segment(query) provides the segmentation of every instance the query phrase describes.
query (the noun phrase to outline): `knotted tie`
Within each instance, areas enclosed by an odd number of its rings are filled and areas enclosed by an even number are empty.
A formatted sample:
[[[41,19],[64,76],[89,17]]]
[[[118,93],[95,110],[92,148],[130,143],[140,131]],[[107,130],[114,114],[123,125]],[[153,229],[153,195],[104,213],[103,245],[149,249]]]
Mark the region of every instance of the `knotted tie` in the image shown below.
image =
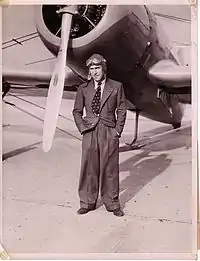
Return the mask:
[[[101,103],[101,82],[98,82],[98,86],[95,94],[93,99],[91,107],[93,112],[95,115],[99,115]]]

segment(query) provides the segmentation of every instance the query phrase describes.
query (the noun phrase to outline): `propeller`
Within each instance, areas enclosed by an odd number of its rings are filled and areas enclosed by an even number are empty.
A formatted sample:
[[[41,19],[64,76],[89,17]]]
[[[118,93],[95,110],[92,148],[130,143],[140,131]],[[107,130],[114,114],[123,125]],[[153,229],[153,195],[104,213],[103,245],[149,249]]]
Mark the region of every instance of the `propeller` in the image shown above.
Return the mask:
[[[66,6],[58,11],[58,13],[62,13],[61,37],[61,41],[59,51],[57,57],[56,64],[52,76],[50,83],[47,99],[46,106],[44,121],[43,132],[43,149],[46,153],[50,150],[55,132],[60,107],[61,103],[64,85],[65,79],[65,72],[66,62],[67,50],[70,34],[71,27],[72,17],[77,11],[77,5],[69,5],[71,6]]]

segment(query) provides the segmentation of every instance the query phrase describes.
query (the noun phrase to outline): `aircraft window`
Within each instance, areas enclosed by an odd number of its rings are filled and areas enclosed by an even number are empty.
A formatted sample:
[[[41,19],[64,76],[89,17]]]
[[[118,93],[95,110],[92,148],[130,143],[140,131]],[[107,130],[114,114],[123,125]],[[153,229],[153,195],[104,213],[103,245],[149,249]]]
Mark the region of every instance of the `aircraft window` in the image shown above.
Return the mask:
[[[82,36],[90,32],[101,20],[106,10],[106,5],[80,5],[79,4],[78,9],[79,14],[73,17],[72,21],[72,25],[70,38],[77,38]],[[44,5],[42,9],[44,22],[50,32],[59,37],[60,37],[61,31],[61,15],[57,15],[56,11],[65,6],[57,5]]]

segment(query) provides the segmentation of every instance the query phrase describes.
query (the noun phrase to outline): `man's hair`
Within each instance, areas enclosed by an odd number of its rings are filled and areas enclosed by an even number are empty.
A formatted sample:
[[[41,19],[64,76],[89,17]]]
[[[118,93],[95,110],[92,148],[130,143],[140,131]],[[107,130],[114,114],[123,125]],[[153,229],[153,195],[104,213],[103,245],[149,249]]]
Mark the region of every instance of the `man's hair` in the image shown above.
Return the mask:
[[[87,66],[89,70],[90,66],[95,65],[101,65],[103,70],[105,74],[107,73],[107,69],[106,62],[105,58],[101,55],[97,54],[93,54],[86,62],[86,66]],[[89,71],[88,78],[89,79],[91,78],[90,73]]]

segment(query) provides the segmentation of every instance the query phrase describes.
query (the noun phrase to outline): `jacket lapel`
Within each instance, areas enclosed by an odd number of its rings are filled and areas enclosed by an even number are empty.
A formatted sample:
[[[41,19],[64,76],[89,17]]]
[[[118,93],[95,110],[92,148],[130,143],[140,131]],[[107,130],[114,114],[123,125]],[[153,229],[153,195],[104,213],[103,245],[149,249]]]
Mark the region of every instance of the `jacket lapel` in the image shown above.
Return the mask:
[[[100,110],[101,110],[106,101],[112,92],[114,88],[112,84],[108,78],[105,83],[104,89],[103,92],[101,101],[101,105]]]
[[[89,86],[89,99],[91,100],[91,104],[94,97],[96,91],[95,88],[94,82],[92,79],[89,83],[88,88]]]

